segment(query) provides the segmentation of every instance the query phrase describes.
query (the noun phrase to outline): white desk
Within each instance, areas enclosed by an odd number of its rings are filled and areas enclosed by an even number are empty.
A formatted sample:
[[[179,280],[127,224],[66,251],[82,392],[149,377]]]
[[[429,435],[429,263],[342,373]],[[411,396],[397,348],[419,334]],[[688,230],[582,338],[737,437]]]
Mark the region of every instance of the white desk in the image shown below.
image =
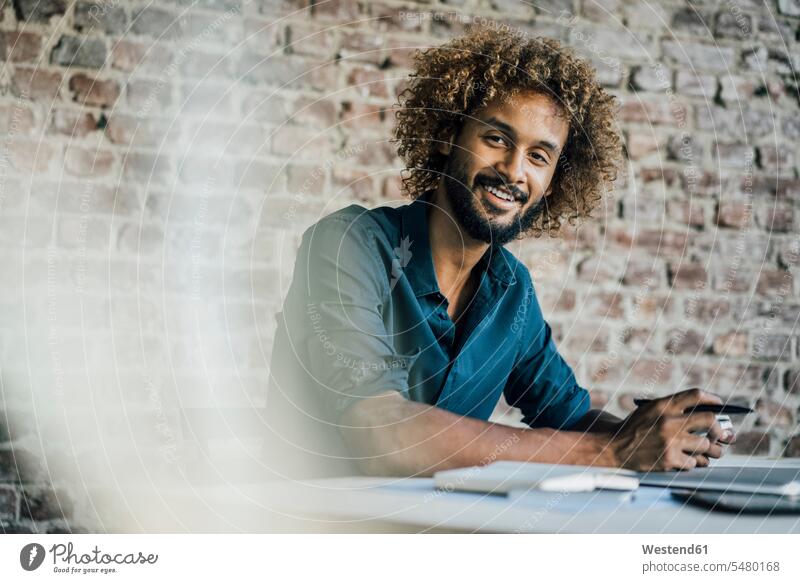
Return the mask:
[[[626,502],[615,492],[572,493],[531,492],[513,499],[502,496],[434,490],[433,479],[423,478],[410,479],[355,477],[312,481],[304,484],[271,484],[265,491],[264,486],[252,493],[262,499],[266,496],[284,512],[316,521],[325,530],[388,530],[439,531],[554,533],[800,533],[800,515],[778,516],[739,515],[702,509],[673,499],[666,489],[642,487]],[[731,456],[720,464],[758,466],[788,465],[800,468],[800,460],[782,460],[750,459]]]

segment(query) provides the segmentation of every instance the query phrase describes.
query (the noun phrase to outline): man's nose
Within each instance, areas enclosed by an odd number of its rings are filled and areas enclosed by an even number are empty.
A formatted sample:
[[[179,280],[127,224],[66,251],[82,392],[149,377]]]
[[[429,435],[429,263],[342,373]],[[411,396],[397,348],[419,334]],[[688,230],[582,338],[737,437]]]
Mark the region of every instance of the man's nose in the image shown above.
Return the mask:
[[[525,154],[521,149],[515,148],[511,148],[506,154],[495,166],[498,174],[506,180],[509,184],[520,187],[524,184],[525,178],[524,170]]]

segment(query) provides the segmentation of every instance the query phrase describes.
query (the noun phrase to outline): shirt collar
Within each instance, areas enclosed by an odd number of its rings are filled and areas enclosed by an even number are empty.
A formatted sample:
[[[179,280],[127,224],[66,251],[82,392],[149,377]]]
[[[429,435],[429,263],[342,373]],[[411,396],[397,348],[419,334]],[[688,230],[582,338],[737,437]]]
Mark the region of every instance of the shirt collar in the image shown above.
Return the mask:
[[[417,297],[440,291],[432,260],[428,228],[428,214],[431,204],[432,190],[424,194],[402,209],[401,224],[401,247],[395,250],[395,255],[402,262],[404,254],[408,259],[406,265],[401,266]],[[516,282],[512,268],[510,253],[501,246],[491,245],[479,262],[483,269],[488,269],[489,277],[507,286]],[[514,260],[514,267],[519,264]],[[408,253],[403,252],[404,246]]]

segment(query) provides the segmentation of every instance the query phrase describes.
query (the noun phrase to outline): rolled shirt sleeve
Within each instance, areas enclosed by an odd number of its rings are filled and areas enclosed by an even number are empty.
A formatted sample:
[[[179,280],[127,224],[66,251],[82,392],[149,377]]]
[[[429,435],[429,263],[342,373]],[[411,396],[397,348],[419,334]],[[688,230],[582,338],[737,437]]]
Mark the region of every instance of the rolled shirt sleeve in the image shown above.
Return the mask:
[[[343,412],[355,402],[389,390],[408,396],[408,369],[413,356],[397,354],[382,318],[382,307],[389,292],[388,279],[374,240],[374,233],[352,218],[337,216],[324,219],[304,233],[295,270],[294,300],[302,322],[293,335],[302,341],[309,373],[313,379],[323,415],[332,423],[336,423]]]
[[[514,366],[504,390],[504,394],[509,405],[520,408],[523,415],[523,422],[533,428],[547,427],[566,430],[575,425],[590,409],[590,398],[588,392],[577,383],[573,371],[560,355],[553,340],[550,326],[545,322],[535,295],[531,294],[532,299],[527,313],[526,326],[520,357]]]

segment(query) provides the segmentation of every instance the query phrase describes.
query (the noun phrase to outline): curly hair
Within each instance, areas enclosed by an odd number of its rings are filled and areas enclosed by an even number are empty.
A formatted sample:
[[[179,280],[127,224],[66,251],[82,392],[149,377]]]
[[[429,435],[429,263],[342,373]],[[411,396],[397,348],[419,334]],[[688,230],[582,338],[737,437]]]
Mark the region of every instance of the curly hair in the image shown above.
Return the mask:
[[[394,135],[399,154],[406,167],[401,176],[403,192],[413,199],[436,187],[448,158],[435,148],[444,136],[457,136],[464,120],[498,96],[512,95],[521,90],[534,90],[547,94],[559,104],[569,122],[568,136],[551,183],[552,191],[546,200],[546,207],[531,231],[538,237],[547,230],[554,237],[565,218],[572,225],[577,219],[589,217],[601,199],[602,193],[616,178],[622,152],[620,137],[613,121],[617,101],[598,84],[592,67],[553,39],[526,37],[509,29],[477,27],[441,46],[417,51],[414,56],[415,69],[406,88],[398,97]]]

